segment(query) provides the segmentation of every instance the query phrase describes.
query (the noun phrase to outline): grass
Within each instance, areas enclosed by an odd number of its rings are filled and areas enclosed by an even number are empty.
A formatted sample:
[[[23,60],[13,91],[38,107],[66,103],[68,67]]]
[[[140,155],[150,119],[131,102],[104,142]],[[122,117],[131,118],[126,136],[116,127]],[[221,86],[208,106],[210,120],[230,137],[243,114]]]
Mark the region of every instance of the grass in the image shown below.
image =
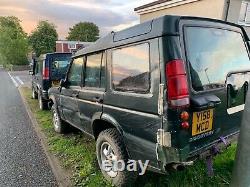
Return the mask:
[[[66,135],[61,135],[54,133],[52,125],[52,119],[50,111],[40,111],[39,109],[37,100],[31,99],[31,90],[28,88],[22,88],[21,91],[25,97],[41,128],[47,139],[49,150],[56,155],[64,168],[70,170],[72,174],[71,178],[73,186],[111,186],[103,177],[98,167],[95,152],[95,142],[87,137],[82,133],[77,131]],[[183,171],[179,172],[173,172],[168,175],[160,175],[155,173],[147,172],[144,176],[140,176],[136,182],[135,186],[142,186],[146,187],[163,186],[177,187],[186,186],[194,187],[215,186],[229,186],[235,155],[236,145],[234,144],[223,153],[215,157],[214,162],[214,169],[215,175],[212,177],[208,177],[207,174],[206,166],[203,161],[197,161],[194,165]]]

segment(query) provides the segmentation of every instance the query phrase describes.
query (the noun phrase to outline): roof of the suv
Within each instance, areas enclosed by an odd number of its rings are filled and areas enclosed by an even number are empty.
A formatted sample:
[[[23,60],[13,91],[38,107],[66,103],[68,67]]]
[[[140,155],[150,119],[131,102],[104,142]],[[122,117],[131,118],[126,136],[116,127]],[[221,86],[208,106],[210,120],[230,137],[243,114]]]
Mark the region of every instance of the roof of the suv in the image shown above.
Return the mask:
[[[56,55],[71,55],[73,54],[69,52],[65,53],[64,51],[64,53],[60,52],[52,52],[54,53],[50,53],[42,54],[38,57],[41,58],[46,58],[47,56]]]
[[[185,20],[183,19],[198,21],[209,21],[236,26],[242,28],[241,26],[231,23],[220,20],[213,19],[207,18],[196,17],[184,16],[178,16],[166,15],[159,18],[154,19],[150,21],[145,22],[129,28],[118,32],[112,32],[106,36],[98,40],[93,44],[85,48],[78,50],[74,55],[74,57],[80,56],[86,54],[103,50],[115,47],[124,45],[125,44],[132,43],[144,40],[161,36],[166,35],[179,35],[179,23],[181,19]]]

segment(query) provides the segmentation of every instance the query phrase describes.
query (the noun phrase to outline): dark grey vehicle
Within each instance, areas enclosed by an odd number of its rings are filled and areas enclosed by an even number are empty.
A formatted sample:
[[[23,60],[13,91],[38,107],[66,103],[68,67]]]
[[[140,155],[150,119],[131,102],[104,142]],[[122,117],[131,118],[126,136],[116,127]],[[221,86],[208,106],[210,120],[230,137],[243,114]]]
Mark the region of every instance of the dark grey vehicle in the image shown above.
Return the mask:
[[[39,101],[39,106],[41,110],[45,109],[47,108],[49,99],[48,94],[48,90],[53,86],[58,86],[60,82],[61,79],[64,79],[69,65],[70,63],[72,54],[70,53],[48,53],[42,55],[37,59],[35,60],[33,65],[33,69],[30,73],[32,74],[32,98],[37,99],[38,97]]]
[[[249,40],[243,28],[238,25],[217,20],[202,18],[174,16],[165,16],[119,32],[113,32],[107,36],[100,39],[94,44],[77,52],[74,56],[65,80],[61,82],[61,87],[50,89],[49,94],[53,108],[54,129],[61,134],[69,124],[76,127],[96,139],[96,149],[97,157],[100,167],[103,161],[126,160],[130,159],[143,161],[150,160],[148,170],[162,173],[166,173],[169,167],[178,168],[192,164],[197,157],[206,157],[212,155],[218,148],[227,146],[238,135],[241,118],[245,105],[246,94],[248,87],[250,75],[250,66],[248,44]],[[118,186],[122,186],[131,182],[135,179],[136,173],[125,171],[107,171],[102,170],[104,176]]]

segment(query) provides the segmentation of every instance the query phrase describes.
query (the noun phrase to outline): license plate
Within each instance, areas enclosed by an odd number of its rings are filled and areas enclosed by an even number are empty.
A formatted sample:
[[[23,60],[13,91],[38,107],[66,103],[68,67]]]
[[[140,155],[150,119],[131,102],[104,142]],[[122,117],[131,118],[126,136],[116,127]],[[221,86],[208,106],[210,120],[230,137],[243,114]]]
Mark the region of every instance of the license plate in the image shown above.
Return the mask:
[[[61,81],[52,81],[52,86],[59,86],[60,82]]]
[[[199,112],[194,112],[193,115],[192,134],[192,136],[195,136],[212,130],[213,126],[213,109],[208,109],[210,110],[207,110]]]

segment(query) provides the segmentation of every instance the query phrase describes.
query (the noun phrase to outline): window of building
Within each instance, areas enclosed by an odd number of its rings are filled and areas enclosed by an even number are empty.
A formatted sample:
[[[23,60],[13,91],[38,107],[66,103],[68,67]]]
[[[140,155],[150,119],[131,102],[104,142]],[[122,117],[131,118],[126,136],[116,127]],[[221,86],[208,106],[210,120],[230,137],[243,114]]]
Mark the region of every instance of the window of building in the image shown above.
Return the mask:
[[[250,25],[250,2],[243,1],[241,5],[240,13],[239,18],[239,24],[246,25]]]
[[[76,44],[68,44],[68,48],[71,49],[76,49]]]
[[[79,57],[79,58],[74,59],[70,68],[70,71],[68,77],[68,82],[70,86],[81,86],[82,73],[83,57]]]
[[[85,87],[94,87],[99,88],[100,86],[101,71],[101,67],[102,61],[103,53],[97,53],[95,54],[94,54],[87,56],[86,68],[85,73]]]
[[[139,93],[145,93],[149,91],[150,87],[149,74],[150,70],[149,63],[149,44],[147,43],[145,44],[128,47],[114,50],[113,52],[112,59],[113,57],[112,64],[112,84],[114,89],[118,91],[134,92]]]

